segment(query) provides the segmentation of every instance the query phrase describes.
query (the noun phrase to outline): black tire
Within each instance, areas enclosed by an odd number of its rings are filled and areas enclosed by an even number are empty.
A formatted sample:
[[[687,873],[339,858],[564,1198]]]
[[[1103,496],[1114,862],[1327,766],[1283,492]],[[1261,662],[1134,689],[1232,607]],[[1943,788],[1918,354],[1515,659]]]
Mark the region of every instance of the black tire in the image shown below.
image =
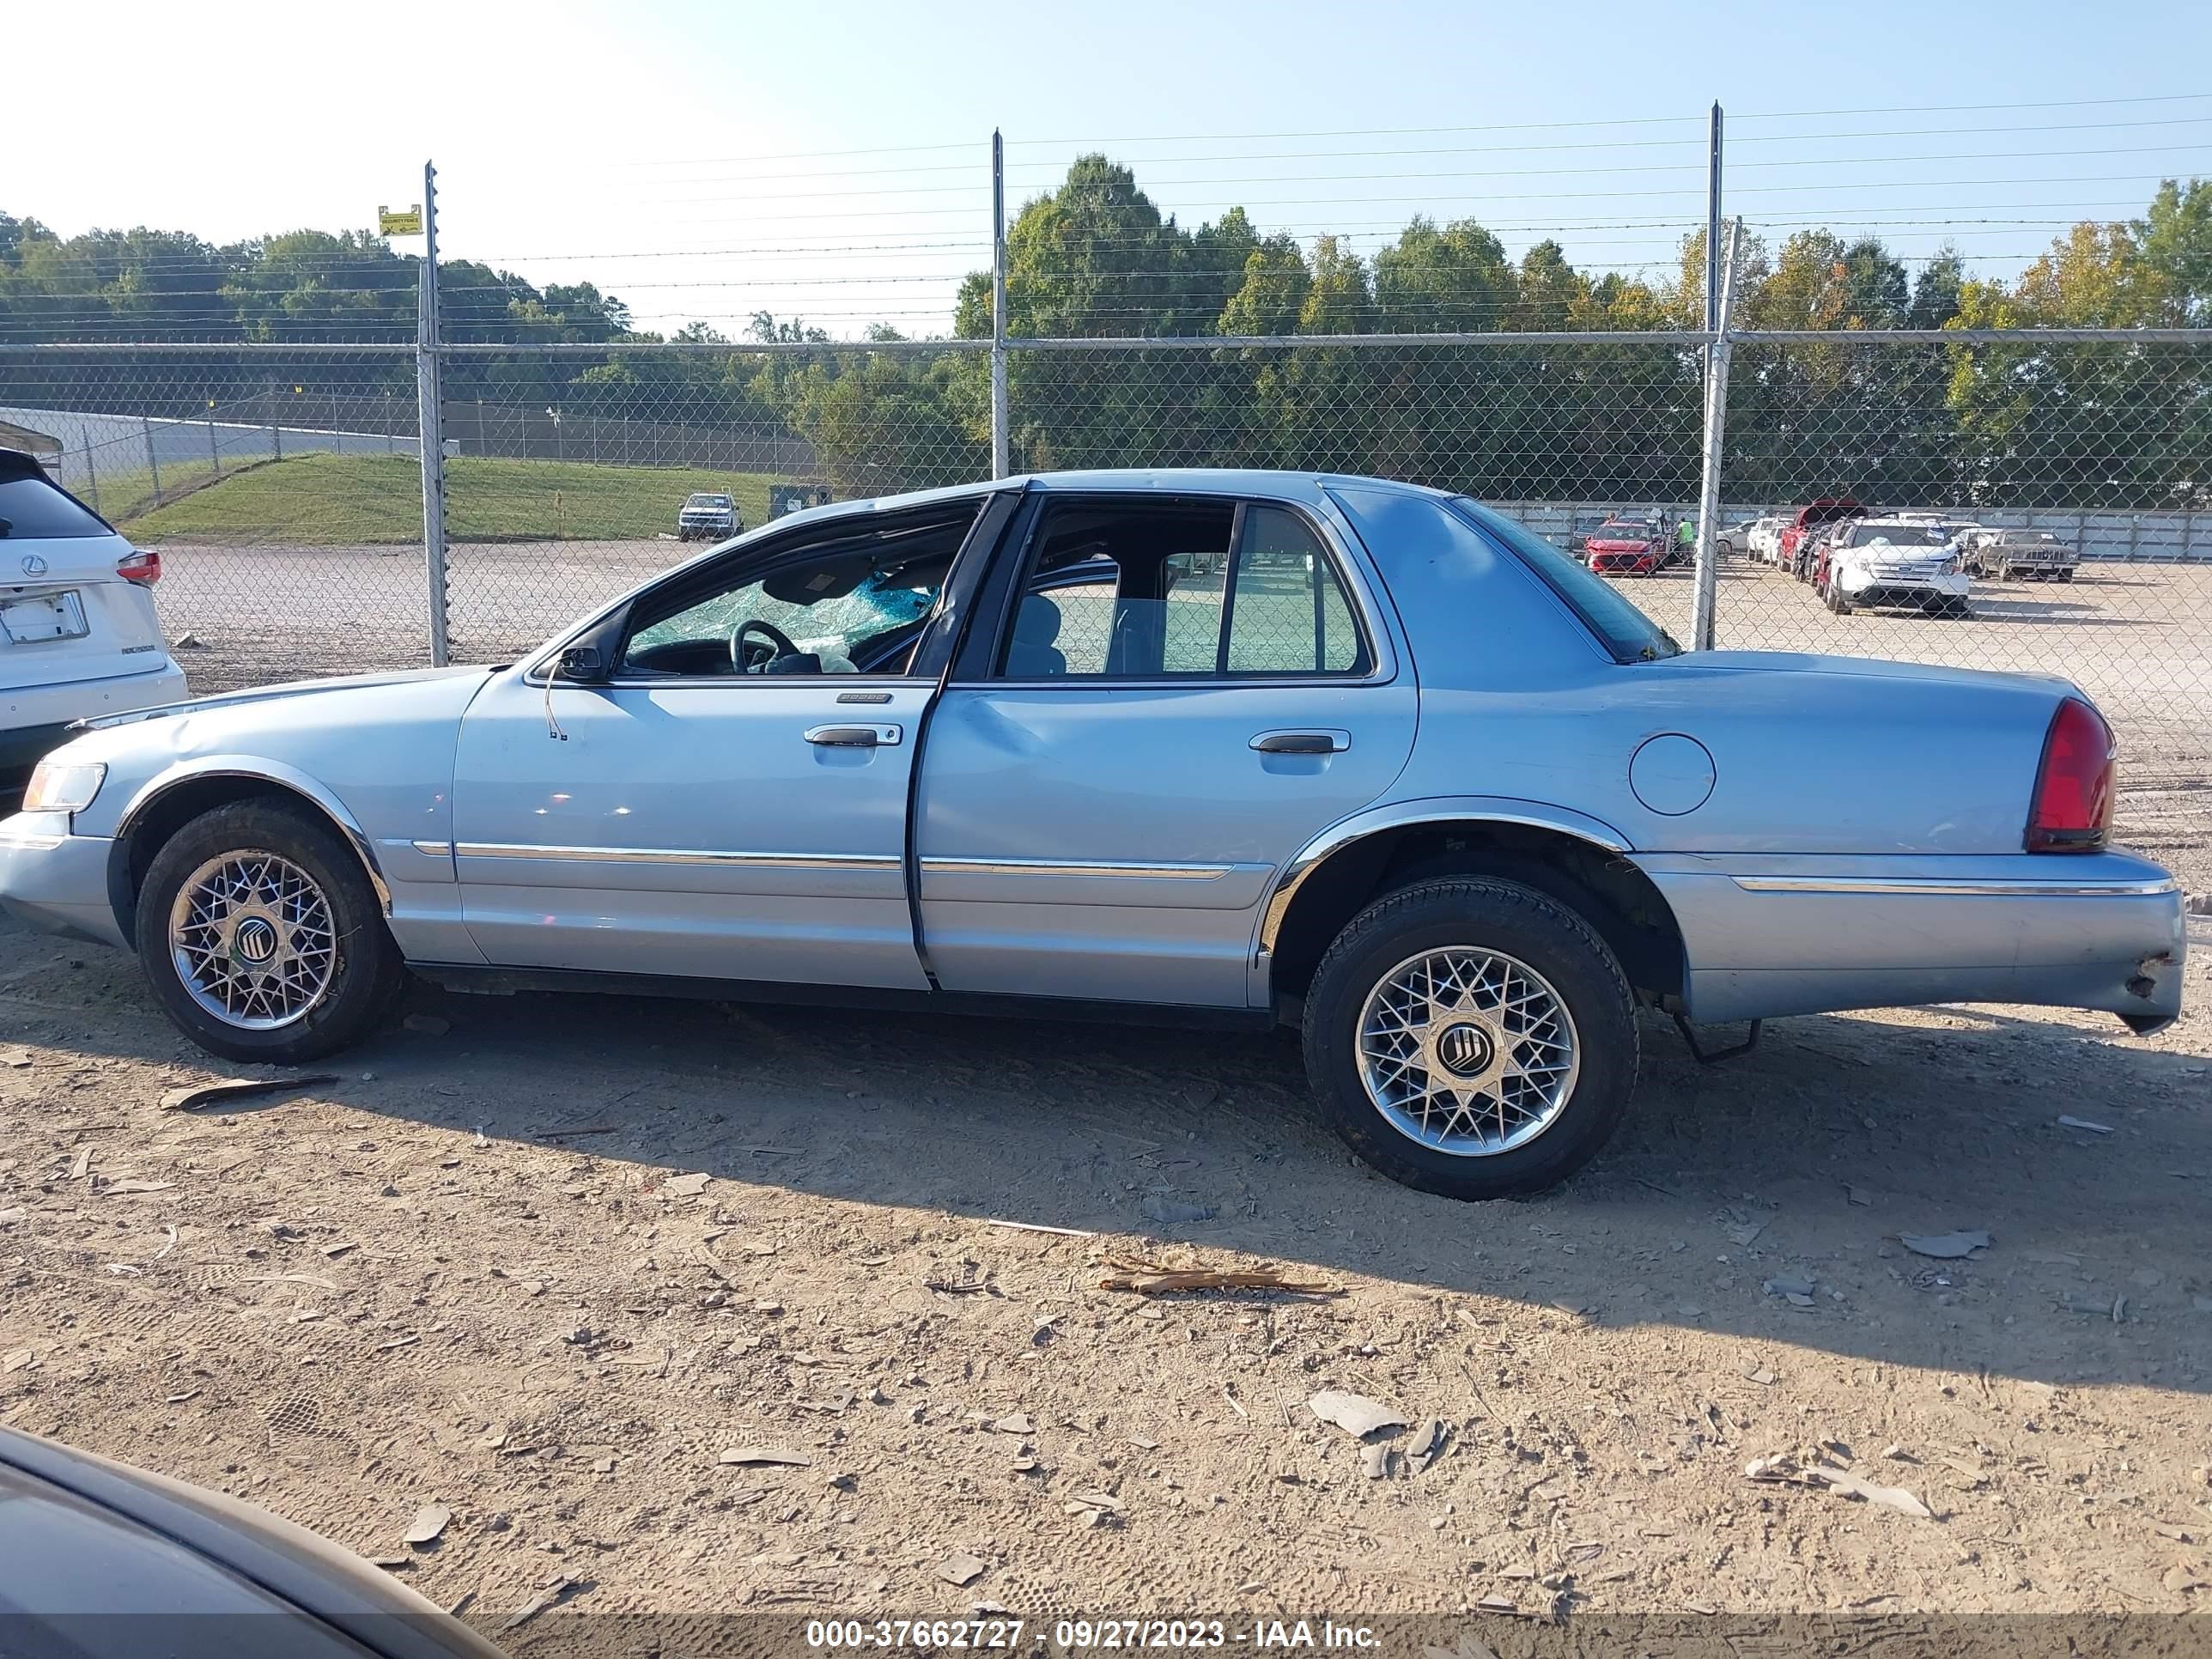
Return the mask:
[[[1487,878],[1445,878],[1401,889],[1370,904],[1341,931],[1317,968],[1305,1001],[1304,1051],[1310,1080],[1329,1124],[1358,1156],[1395,1181],[1420,1190],[1461,1200],[1481,1200],[1538,1193],[1556,1185],[1582,1167],[1615,1131],[1633,1091],[1638,1061],[1638,1035],[1632,989],[1611,950],[1579,915],[1556,900],[1520,884]],[[1572,1019],[1579,1063],[1571,1092],[1549,1126],[1511,1149],[1480,1156],[1458,1155],[1422,1145],[1392,1122],[1370,1097],[1360,1074],[1358,1024],[1370,994],[1401,964],[1424,951],[1457,946],[1494,951],[1515,957],[1547,981]]]
[[[312,810],[262,799],[218,806],[185,823],[155,854],[141,888],[134,919],[139,958],[164,1012],[193,1042],[213,1054],[237,1060],[290,1064],[325,1055],[358,1042],[380,1024],[404,981],[404,965],[359,858],[335,830]],[[207,861],[232,853],[273,854],[295,866],[319,888],[328,912],[336,949],[328,978],[317,1000],[291,1024],[253,1030],[228,1022],[199,1004],[187,988],[171,950],[170,920],[180,890]]]

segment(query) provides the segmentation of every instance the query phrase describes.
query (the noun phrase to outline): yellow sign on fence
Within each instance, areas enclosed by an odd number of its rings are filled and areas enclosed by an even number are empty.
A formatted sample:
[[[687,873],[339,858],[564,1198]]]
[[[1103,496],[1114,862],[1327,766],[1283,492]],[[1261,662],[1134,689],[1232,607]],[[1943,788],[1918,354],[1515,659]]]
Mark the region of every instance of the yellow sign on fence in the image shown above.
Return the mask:
[[[385,236],[420,234],[422,231],[422,218],[420,205],[396,210],[380,204],[378,214],[379,233]]]

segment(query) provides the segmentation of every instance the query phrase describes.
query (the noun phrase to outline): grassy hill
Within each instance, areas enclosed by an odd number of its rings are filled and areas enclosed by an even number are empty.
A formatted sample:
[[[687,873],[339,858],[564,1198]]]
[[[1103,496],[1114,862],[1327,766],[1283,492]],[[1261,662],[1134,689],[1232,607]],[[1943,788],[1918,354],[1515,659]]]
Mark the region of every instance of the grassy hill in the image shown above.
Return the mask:
[[[179,541],[340,544],[420,542],[422,526],[421,478],[416,461],[405,455],[344,456],[313,453],[242,468],[167,505],[124,522],[118,527],[137,542]],[[749,528],[766,522],[769,477],[684,469],[626,467],[552,461],[461,457],[447,463],[447,532],[450,540],[629,540],[673,532],[678,506],[693,491],[732,493]]]

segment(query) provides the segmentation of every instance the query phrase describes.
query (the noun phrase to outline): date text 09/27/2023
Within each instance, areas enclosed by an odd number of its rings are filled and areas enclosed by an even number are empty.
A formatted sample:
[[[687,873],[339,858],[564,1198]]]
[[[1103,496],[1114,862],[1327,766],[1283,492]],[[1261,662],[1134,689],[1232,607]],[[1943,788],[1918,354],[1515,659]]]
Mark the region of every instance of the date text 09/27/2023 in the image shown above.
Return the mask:
[[[1248,1625],[1220,1620],[1058,1620],[1052,1627],[1052,1644],[1064,1650],[1228,1648],[1370,1650],[1380,1646],[1380,1639],[1369,1626],[1299,1620],[1256,1620]],[[928,1619],[808,1620],[805,1642],[814,1649],[1016,1650],[1022,1645],[1028,1621],[1007,1618],[980,1618],[967,1620]],[[1045,1633],[1041,1626],[1032,1639],[1042,1644]]]

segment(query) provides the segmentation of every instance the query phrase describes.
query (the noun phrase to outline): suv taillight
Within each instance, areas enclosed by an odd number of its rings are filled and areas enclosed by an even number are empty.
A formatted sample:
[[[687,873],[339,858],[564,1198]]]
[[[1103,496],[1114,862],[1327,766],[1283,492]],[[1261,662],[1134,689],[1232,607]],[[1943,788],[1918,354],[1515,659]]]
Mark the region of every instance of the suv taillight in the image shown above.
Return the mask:
[[[160,580],[161,574],[161,560],[158,552],[151,550],[134,550],[129,556],[118,562],[117,572],[125,581],[149,587]]]
[[[2070,696],[2061,702],[2046,735],[2025,840],[2026,850],[2033,853],[2097,850],[2106,845],[2115,792],[2115,752],[2112,731],[2096,711],[2083,701]]]

